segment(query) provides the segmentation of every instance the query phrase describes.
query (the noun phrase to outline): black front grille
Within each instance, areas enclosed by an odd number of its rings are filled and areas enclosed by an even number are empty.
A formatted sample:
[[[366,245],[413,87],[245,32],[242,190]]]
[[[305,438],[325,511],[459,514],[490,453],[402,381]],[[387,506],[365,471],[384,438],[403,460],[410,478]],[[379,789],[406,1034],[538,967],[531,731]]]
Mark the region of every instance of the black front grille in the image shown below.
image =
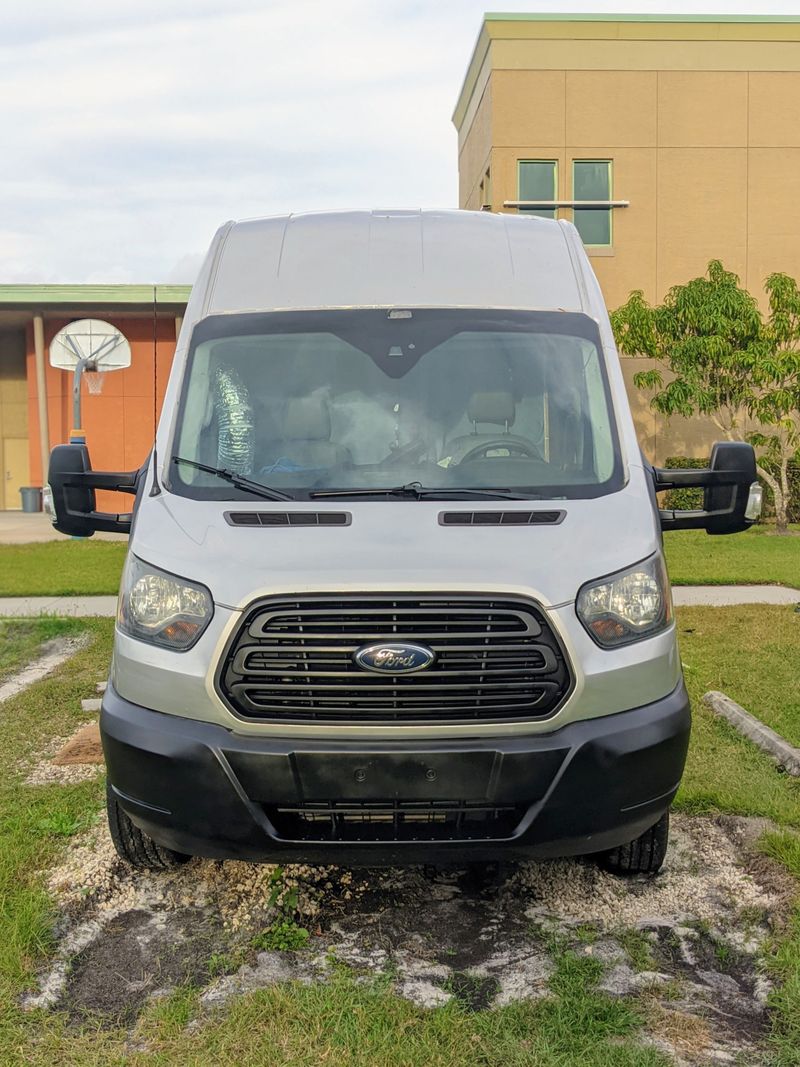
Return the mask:
[[[315,596],[261,601],[250,609],[224,656],[218,679],[219,691],[235,713],[249,720],[283,723],[433,723],[496,722],[547,718],[559,708],[572,685],[564,654],[542,611],[528,600],[501,597],[364,595],[360,596]],[[424,644],[436,656],[430,668],[407,674],[379,674],[364,669],[355,662],[355,653],[363,646],[382,641]]]
[[[299,807],[266,807],[265,811],[280,839],[290,841],[319,842],[375,842],[501,840],[512,836],[526,811],[521,807],[452,802],[385,802],[328,803],[310,804]]]

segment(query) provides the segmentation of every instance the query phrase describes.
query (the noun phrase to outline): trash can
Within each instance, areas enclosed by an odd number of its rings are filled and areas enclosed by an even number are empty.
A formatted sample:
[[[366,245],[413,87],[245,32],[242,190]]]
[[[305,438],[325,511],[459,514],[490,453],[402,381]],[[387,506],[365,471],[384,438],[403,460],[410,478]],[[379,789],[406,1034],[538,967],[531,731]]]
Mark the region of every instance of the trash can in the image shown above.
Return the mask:
[[[42,511],[42,490],[37,487],[21,487],[20,490],[22,505],[22,511],[26,513],[33,513]]]

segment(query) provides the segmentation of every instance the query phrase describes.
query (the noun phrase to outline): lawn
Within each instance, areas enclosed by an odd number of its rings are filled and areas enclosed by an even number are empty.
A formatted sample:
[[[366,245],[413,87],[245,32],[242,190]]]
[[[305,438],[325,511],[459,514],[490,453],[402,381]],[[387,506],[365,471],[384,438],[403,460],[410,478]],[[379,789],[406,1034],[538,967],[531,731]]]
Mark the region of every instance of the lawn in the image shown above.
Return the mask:
[[[0,679],[27,663],[35,656],[43,642],[53,638],[76,632],[83,628],[81,623],[73,619],[60,619],[54,618],[13,620],[0,618]]]
[[[0,546],[0,596],[117,595],[121,572],[127,549],[127,542],[64,539],[50,542]]]
[[[790,534],[777,537],[772,526],[760,525],[738,535],[710,536],[704,531],[679,531],[667,532],[664,537],[666,557],[671,581],[677,585],[731,584],[783,584],[800,589],[800,526],[794,525]]]
[[[693,708],[693,732],[686,772],[676,805],[692,812],[727,811],[744,815],[765,815],[782,824],[800,828],[800,780],[779,774],[769,759],[724,721],[719,719],[701,704],[702,694],[714,688],[722,691],[791,740],[800,745],[800,689],[797,664],[800,659],[800,615],[791,607],[751,605],[734,607],[687,607],[676,610],[681,657]]]

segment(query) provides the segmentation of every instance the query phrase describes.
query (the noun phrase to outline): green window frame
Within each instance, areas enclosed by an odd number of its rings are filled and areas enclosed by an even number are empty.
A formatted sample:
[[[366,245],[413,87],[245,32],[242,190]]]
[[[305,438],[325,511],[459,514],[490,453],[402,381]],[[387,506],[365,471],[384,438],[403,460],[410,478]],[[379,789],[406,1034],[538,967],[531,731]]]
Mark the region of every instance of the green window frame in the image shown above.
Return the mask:
[[[549,201],[557,199],[558,166],[557,160],[518,160],[518,201]],[[538,216],[552,219],[556,217],[556,208],[536,208],[518,207],[519,212],[533,214]]]
[[[603,200],[610,201],[612,197],[613,169],[611,160],[584,159],[573,161],[573,200]],[[611,247],[613,239],[612,208],[588,208],[574,207],[573,218],[584,244],[591,247]]]

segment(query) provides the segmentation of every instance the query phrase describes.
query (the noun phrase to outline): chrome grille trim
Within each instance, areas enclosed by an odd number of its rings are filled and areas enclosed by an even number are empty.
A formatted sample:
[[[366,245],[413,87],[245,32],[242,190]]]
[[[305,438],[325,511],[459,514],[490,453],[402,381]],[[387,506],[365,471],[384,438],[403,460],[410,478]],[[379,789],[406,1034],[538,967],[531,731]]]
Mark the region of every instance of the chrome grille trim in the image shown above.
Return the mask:
[[[507,595],[429,594],[343,594],[271,598],[252,605],[224,652],[216,681],[219,694],[234,714],[250,722],[319,724],[382,725],[507,722],[545,719],[558,711],[572,687],[572,680],[565,654],[543,611],[531,601]],[[430,668],[412,674],[382,675],[364,671],[353,659],[362,645],[379,640],[424,643],[436,656]]]

